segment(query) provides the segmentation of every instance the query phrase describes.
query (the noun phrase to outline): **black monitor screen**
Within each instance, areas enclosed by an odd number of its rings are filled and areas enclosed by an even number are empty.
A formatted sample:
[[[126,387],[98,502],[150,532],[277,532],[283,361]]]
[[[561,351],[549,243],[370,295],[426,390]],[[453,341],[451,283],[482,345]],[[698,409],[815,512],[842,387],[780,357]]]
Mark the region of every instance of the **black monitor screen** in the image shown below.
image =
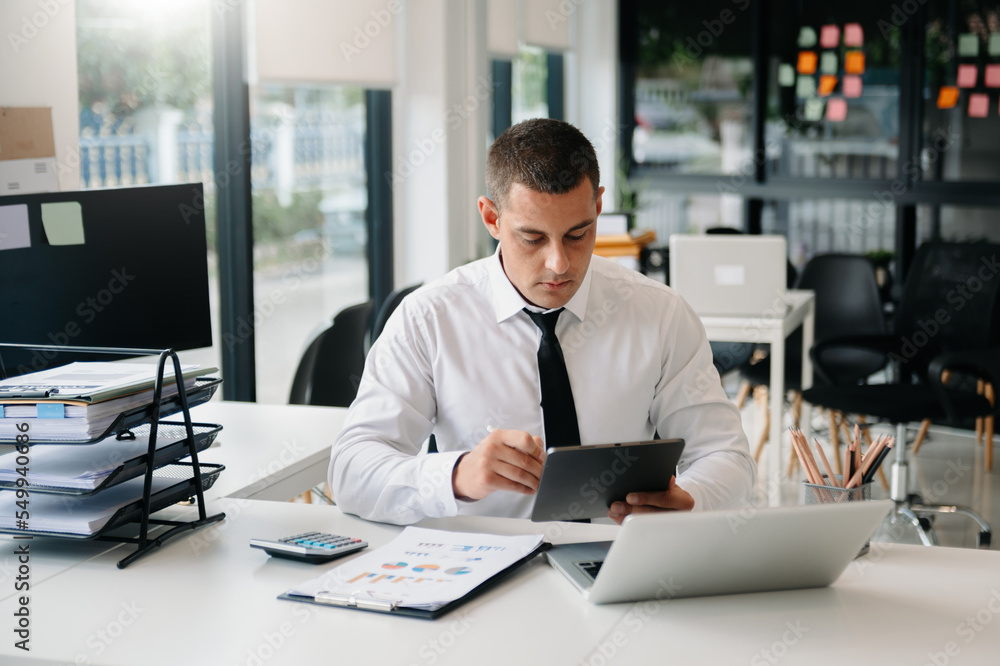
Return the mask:
[[[66,345],[184,350],[212,346],[203,191],[201,183],[179,185],[0,196],[0,342],[39,345]],[[120,357],[71,354],[0,347],[0,358],[9,377],[78,360],[103,360]]]

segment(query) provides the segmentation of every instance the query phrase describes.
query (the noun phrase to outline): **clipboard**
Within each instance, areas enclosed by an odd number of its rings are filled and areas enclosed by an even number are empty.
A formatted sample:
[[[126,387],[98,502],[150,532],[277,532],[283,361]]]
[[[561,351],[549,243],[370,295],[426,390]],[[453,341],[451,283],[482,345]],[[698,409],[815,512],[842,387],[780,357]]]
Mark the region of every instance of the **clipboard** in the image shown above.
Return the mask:
[[[387,598],[356,597],[331,593],[326,593],[322,598],[285,593],[278,595],[278,599],[338,608],[371,612],[429,620],[434,620],[448,613],[501,583],[520,567],[552,547],[551,543],[542,541],[539,546],[522,558],[516,561],[464,595],[435,610],[399,606],[395,600]]]

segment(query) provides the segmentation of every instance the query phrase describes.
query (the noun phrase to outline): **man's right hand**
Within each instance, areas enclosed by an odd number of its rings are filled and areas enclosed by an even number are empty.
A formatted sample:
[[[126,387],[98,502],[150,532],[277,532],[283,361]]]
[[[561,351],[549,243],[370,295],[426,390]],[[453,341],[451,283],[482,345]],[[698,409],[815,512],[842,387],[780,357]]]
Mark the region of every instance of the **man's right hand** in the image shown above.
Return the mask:
[[[471,451],[460,458],[453,471],[452,484],[455,498],[466,500],[479,500],[498,490],[502,490],[532,495],[537,489],[545,456],[542,440],[523,431],[511,430],[493,430]]]

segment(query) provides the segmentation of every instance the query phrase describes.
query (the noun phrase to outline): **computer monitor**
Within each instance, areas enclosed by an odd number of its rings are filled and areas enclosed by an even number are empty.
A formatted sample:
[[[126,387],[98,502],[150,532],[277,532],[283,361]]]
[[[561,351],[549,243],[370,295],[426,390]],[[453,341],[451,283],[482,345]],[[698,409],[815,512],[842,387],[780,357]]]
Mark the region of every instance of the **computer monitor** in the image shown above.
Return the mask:
[[[0,342],[39,345],[62,345],[184,350],[212,346],[203,188],[201,184],[174,185],[0,196]],[[67,353],[0,347],[0,361],[8,377],[81,360],[111,360],[122,356]]]

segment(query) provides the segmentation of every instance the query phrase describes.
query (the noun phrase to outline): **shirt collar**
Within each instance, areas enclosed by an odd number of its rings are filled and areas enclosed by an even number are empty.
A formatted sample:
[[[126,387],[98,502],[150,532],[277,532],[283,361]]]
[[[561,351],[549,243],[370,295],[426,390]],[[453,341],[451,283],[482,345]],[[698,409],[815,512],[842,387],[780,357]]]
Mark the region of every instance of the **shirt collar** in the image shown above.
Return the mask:
[[[526,307],[536,311],[543,311],[524,300],[510,281],[503,268],[500,258],[500,247],[499,244],[488,264],[493,297],[493,302],[497,323],[503,322],[516,314]],[[580,287],[564,308],[576,316],[578,320],[583,321],[586,317],[593,267],[592,261]]]

